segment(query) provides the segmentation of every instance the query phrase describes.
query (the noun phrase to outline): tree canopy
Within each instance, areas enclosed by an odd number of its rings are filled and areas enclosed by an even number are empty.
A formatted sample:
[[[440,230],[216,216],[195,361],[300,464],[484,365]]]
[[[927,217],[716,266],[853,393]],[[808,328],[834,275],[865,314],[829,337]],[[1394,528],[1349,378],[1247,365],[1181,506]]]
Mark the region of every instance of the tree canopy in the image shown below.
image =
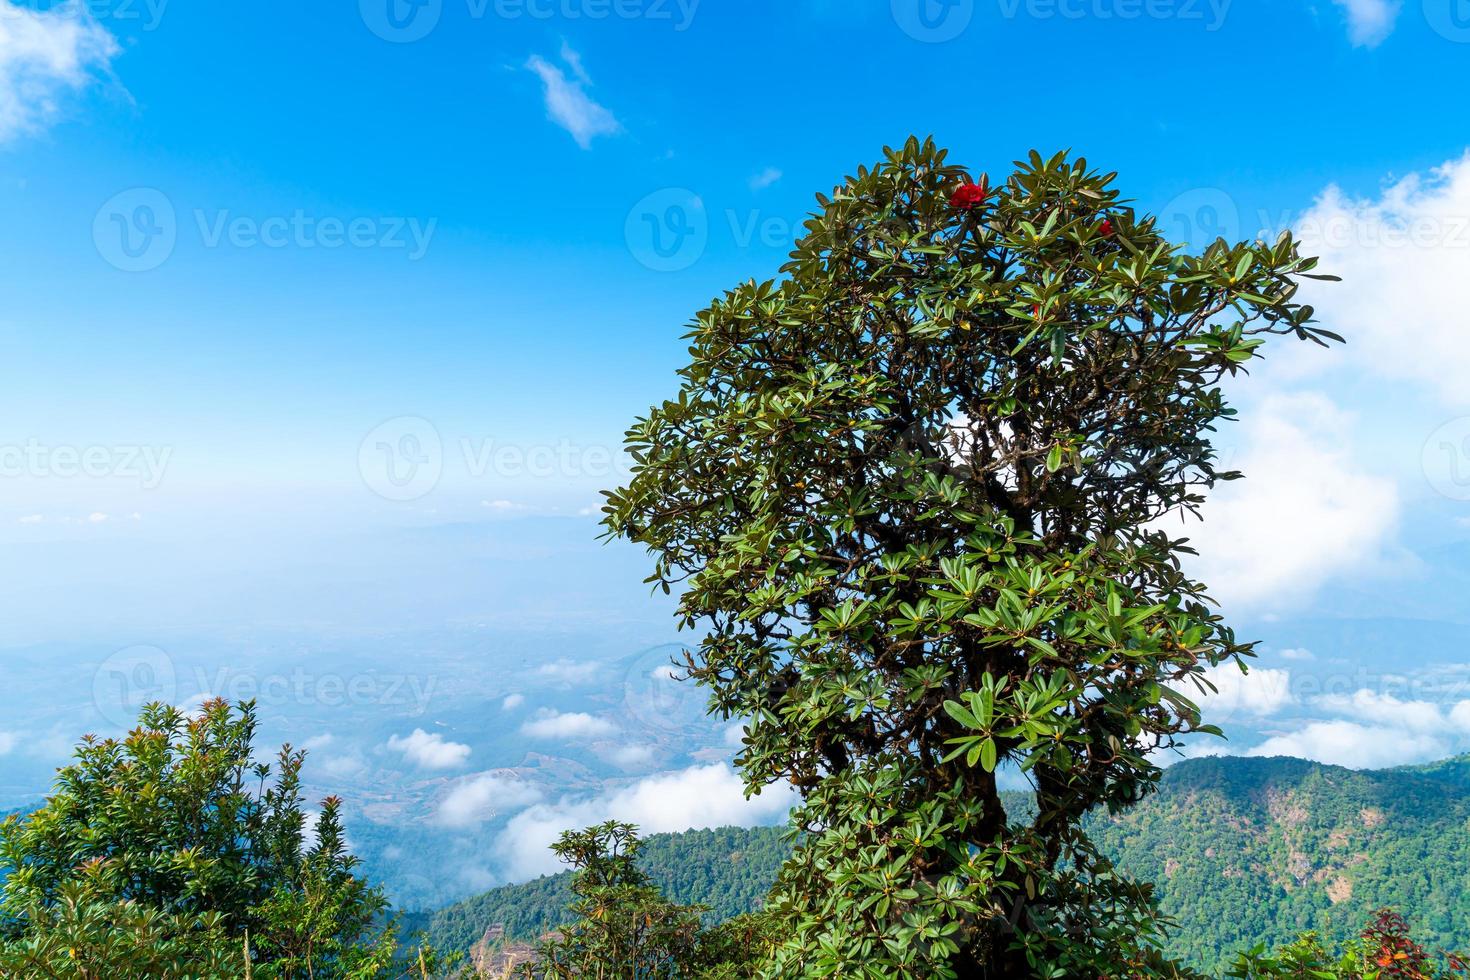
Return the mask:
[[[804,796],[792,819],[802,836],[772,899],[788,923],[770,976],[972,977],[1069,976],[1127,971],[1171,972],[1150,942],[1154,917],[1149,888],[1117,874],[1078,826],[1092,807],[1125,808],[1150,791],[1160,774],[1153,754],[1208,731],[1191,699],[1205,683],[1204,668],[1251,656],[1181,564],[1190,547],[1165,519],[1197,512],[1209,488],[1240,475],[1221,468],[1211,437],[1233,415],[1220,388],[1278,335],[1327,344],[1335,339],[1295,297],[1315,266],[1288,233],[1274,242],[1214,242],[1196,252],[1171,241],[1083,159],[1033,154],[1002,181],[969,174],[931,141],[910,140],[824,196],[777,280],[743,282],[696,315],[679,390],[628,430],[633,477],[606,500],[608,532],[647,545],[657,563],[650,581],[680,596],[680,623],[703,633],[688,674],[710,690],[712,711],[747,723],[739,764],[750,792],[786,779]],[[1035,817],[1014,821],[999,795],[1004,773],[1035,788]]]

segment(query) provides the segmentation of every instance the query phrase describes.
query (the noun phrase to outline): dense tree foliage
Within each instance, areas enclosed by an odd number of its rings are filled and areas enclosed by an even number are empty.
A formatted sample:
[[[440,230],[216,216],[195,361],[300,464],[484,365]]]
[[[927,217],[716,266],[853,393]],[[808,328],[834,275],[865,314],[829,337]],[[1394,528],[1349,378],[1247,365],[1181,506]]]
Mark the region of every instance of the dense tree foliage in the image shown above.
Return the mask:
[[[1470,781],[1470,758],[1423,768],[1361,773],[1293,759],[1203,759],[1171,767],[1156,797],[1122,815],[1099,814],[1087,823],[1090,836],[1120,867],[1158,882],[1160,908],[1176,925],[1166,944],[1167,952],[1213,974],[1223,970],[1237,952],[1262,943],[1276,947],[1307,931],[1334,942],[1351,937],[1375,908],[1392,907],[1403,911],[1422,940],[1434,948],[1470,948]]]
[[[644,837],[637,862],[653,886],[673,902],[705,908],[704,921],[711,926],[760,909],[775,880],[778,869],[791,851],[781,829],[727,827]],[[468,951],[492,924],[501,926],[509,939],[534,942],[548,932],[572,922],[572,871],[515,885],[502,886],[434,913],[425,928],[432,946],[441,950]]]
[[[1390,910],[1382,910],[1360,935],[1337,951],[1329,950],[1315,934],[1307,934],[1272,955],[1262,945],[1238,957],[1228,976],[1240,980],[1453,980],[1470,976],[1470,959],[1456,953],[1432,954],[1414,938],[1405,918]]]
[[[1174,924],[1164,950],[1212,976],[1223,972],[1243,949],[1289,944],[1299,933],[1311,932],[1332,943],[1350,939],[1373,910],[1387,905],[1404,911],[1420,939],[1432,949],[1470,947],[1470,756],[1427,766],[1363,773],[1292,759],[1207,759],[1178,763],[1164,774],[1158,792],[1123,815],[1095,814],[1084,825],[1101,850],[1123,868],[1158,881],[1161,910]],[[728,829],[651,837],[639,861],[665,893],[685,903],[707,904],[730,891],[759,896],[770,888],[791,847],[776,831]],[[468,950],[490,923],[504,924],[509,937],[530,941],[568,921],[566,875],[500,888],[437,914],[429,937],[437,949]],[[1003,800],[1014,820],[1031,818],[1035,804],[1022,793],[1005,793]],[[759,902],[722,909],[706,920],[717,921],[759,907]]]
[[[750,964],[765,957],[761,940],[767,935],[756,922],[736,920],[706,932],[702,925],[703,908],[670,902],[639,867],[638,858],[642,843],[633,825],[611,822],[585,830],[564,833],[552,850],[575,869],[572,884],[571,922],[538,945],[535,962],[524,966],[520,974],[531,980],[680,980],[687,978],[736,978],[750,975]]]
[[[651,581],[680,595],[681,624],[703,634],[689,674],[710,689],[715,712],[749,722],[739,764],[750,791],[787,779],[805,796],[793,820],[804,836],[772,899],[790,923],[771,976],[1006,977],[1169,971],[1152,952],[1150,890],[1117,874],[1080,828],[1095,806],[1121,811],[1150,792],[1160,773],[1151,754],[1205,728],[1191,699],[1207,666],[1250,656],[1179,563],[1188,546],[1160,529],[1160,517],[1196,510],[1209,486],[1238,475],[1218,469],[1210,435],[1229,410],[1219,388],[1277,334],[1326,343],[1296,291],[1315,266],[1288,234],[1273,243],[1215,243],[1193,256],[1125,204],[1107,176],[1074,159],[1033,155],[1003,182],[971,177],[931,142],[910,141],[820,199],[779,280],[740,284],[696,316],[680,390],[628,431],[633,479],[607,497],[608,532],[647,545],[657,562]],[[1002,767],[1023,771],[1036,788],[1036,815],[1024,824],[1008,815],[996,783]]]
[[[55,791],[42,808],[0,824],[0,870],[7,876],[0,904],[0,975],[70,978],[163,977],[235,978],[249,972],[256,980],[353,978],[363,980],[397,975],[393,931],[381,926],[386,900],[355,873],[356,862],[345,847],[337,799],[327,799],[310,827],[299,789],[304,753],[282,748],[274,767],[254,761],[255,706],[211,701],[192,716],[166,705],[149,705],[125,740],[84,738],[73,763],[58,771]]]

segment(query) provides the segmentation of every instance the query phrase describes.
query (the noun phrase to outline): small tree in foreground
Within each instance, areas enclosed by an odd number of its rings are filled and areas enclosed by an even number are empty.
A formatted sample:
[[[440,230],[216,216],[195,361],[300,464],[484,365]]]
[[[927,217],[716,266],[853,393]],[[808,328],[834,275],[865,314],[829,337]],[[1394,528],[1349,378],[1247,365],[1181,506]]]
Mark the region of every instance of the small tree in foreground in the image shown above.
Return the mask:
[[[720,716],[748,721],[740,765],[750,793],[784,779],[804,796],[792,819],[801,836],[772,901],[786,920],[769,976],[1018,978],[1170,973],[1150,943],[1155,919],[1149,888],[1119,876],[1079,829],[1093,807],[1126,808],[1152,789],[1160,772],[1151,755],[1206,727],[1192,701],[1208,667],[1250,656],[1179,563],[1188,543],[1170,536],[1166,518],[1197,511],[1206,490],[1225,479],[1209,437],[1232,414],[1219,388],[1277,335],[1327,342],[1295,295],[1314,266],[1288,234],[1273,243],[1214,243],[1193,256],[1126,205],[1107,176],[1065,156],[1032,156],[1003,182],[971,177],[931,142],[910,141],[824,196],[778,281],[742,283],[696,316],[680,390],[629,430],[632,482],[608,495],[605,526],[655,555],[654,583],[681,594],[681,624],[705,633],[688,666]],[[1007,813],[998,788],[1005,772],[1035,787],[1036,817],[1023,821]]]
[[[746,915],[706,932],[702,927],[703,907],[678,905],[666,899],[636,863],[642,844],[634,825],[610,822],[581,831],[564,833],[552,851],[576,870],[572,887],[575,899],[569,909],[576,921],[540,944],[535,961],[522,967],[522,976],[543,980],[684,980],[695,977],[722,980],[749,977],[749,965],[765,947],[758,918]]]
[[[1238,957],[1227,976],[1239,980],[1453,980],[1470,977],[1470,959],[1457,953],[1434,957],[1413,939],[1408,925],[1401,915],[1388,909],[1377,913],[1373,922],[1360,936],[1336,951],[1327,948],[1315,934],[1309,934],[1271,955],[1262,946]]]
[[[338,799],[327,798],[310,829],[299,786],[304,753],[284,747],[273,769],[251,757],[256,725],[254,705],[216,701],[207,702],[194,717],[166,705],[149,705],[125,740],[84,738],[73,763],[58,771],[55,792],[38,811],[0,823],[0,873],[6,881],[0,900],[0,976],[102,977],[235,978],[249,973],[255,980],[351,978],[361,980],[407,975],[393,967],[397,948],[392,929],[380,926],[388,905],[380,892],[356,875],[357,862],[345,846]]]

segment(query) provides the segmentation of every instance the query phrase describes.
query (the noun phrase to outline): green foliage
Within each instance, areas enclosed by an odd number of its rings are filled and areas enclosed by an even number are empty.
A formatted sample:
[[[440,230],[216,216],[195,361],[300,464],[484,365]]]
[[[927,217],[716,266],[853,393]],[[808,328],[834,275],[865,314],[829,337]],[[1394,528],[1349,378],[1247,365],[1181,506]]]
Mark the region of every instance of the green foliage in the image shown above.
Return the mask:
[[[571,889],[575,898],[570,908],[574,921],[539,945],[535,962],[522,968],[522,975],[537,980],[641,980],[736,976],[762,949],[754,940],[765,935],[759,924],[748,918],[721,927],[706,935],[701,926],[701,908],[667,901],[637,864],[642,844],[633,825],[611,822],[579,832],[566,832],[552,848],[560,858],[576,869]]]
[[[1263,944],[1236,958],[1227,976],[1239,980],[1449,980],[1470,976],[1470,960],[1459,954],[1432,955],[1412,937],[1407,923],[1399,913],[1381,909],[1368,929],[1338,950],[1329,950],[1315,934],[1309,933],[1273,954],[1268,954]]]
[[[1345,941],[1380,906],[1401,909],[1430,947],[1470,947],[1470,786],[1459,783],[1465,760],[1417,769],[1359,772],[1293,759],[1220,758],[1180,762],[1167,772],[1155,797],[1121,815],[1098,814],[1086,822],[1088,833],[1109,857],[1132,873],[1157,881],[1160,910],[1177,924],[1164,947],[1170,954],[1212,974],[1223,970],[1238,951],[1263,943],[1270,947],[1286,944],[1300,933],[1313,932],[1328,942]]]
[[[138,726],[124,740],[84,738],[73,763],[57,772],[56,791],[40,809],[0,824],[0,869],[7,877],[0,908],[0,975],[76,977],[237,977],[248,970],[258,980],[306,977],[367,979],[389,976],[397,949],[392,930],[375,927],[387,907],[380,893],[359,878],[343,840],[338,799],[324,800],[311,845],[303,843],[308,824],[299,788],[303,753],[282,748],[274,768],[253,761],[254,705],[211,701],[193,718],[163,704],[145,707]]]
[[[778,869],[790,854],[790,846],[779,828],[723,828],[651,836],[643,840],[637,864],[655,886],[673,902],[704,907],[706,924],[722,923],[760,908],[774,883]],[[523,883],[500,887],[434,913],[427,927],[428,938],[437,949],[467,952],[493,923],[502,925],[509,940],[533,941],[573,920],[568,908],[574,897],[571,889],[572,871]]]
[[[1160,515],[1196,509],[1206,488],[1239,475],[1218,469],[1209,436],[1229,410],[1218,387],[1276,335],[1331,340],[1294,296],[1314,267],[1288,235],[1271,244],[1216,242],[1196,257],[1164,239],[1154,219],[1136,215],[1086,161],[1032,154],[1004,183],[973,182],[932,143],[911,140],[824,197],[777,281],[742,283],[697,315],[680,390],[628,431],[634,477],[606,501],[608,532],[645,544],[657,560],[651,582],[680,594],[681,625],[704,633],[688,672],[710,690],[713,711],[749,723],[739,764],[750,791],[787,779],[805,796],[793,819],[802,839],[771,900],[787,924],[770,976],[970,977],[1069,976],[1156,971],[1150,890],[1117,874],[1079,826],[1093,807],[1123,810],[1151,792],[1160,772],[1149,754],[1205,727],[1188,695],[1203,685],[1204,667],[1250,656],[1178,563],[1187,546],[1157,529]],[[1035,816],[1022,822],[1006,811],[995,776],[1001,767],[1023,770],[1037,788]]]

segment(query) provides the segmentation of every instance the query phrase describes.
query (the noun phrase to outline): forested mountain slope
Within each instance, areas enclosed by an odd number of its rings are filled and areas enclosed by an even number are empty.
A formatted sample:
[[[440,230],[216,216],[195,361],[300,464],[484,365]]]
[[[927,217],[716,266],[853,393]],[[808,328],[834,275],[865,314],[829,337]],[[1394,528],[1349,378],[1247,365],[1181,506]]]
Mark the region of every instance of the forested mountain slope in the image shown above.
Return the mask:
[[[1309,929],[1336,938],[1355,934],[1375,908],[1391,906],[1403,912],[1431,946],[1470,947],[1470,756],[1422,767],[1361,773],[1294,759],[1217,758],[1182,762],[1167,770],[1158,794],[1121,816],[1093,815],[1089,831],[1123,869],[1157,884],[1161,906],[1179,925],[1171,950],[1198,967],[1219,973],[1229,956],[1260,943],[1282,943]],[[655,882],[677,901],[710,905],[716,918],[754,909],[771,884],[785,852],[780,829],[726,829],[649,837],[643,865]],[[561,875],[492,891],[434,914],[429,936],[440,949],[468,949],[493,922],[503,924],[509,937],[531,940],[564,921],[568,876]],[[1013,811],[1025,810],[1027,800],[1015,793],[1006,799]]]
[[[707,905],[712,920],[724,920],[759,907],[789,850],[783,839],[784,828],[724,828],[648,836],[638,863],[668,898],[681,903]],[[428,932],[436,949],[467,951],[493,923],[503,925],[508,938],[532,940],[567,921],[566,908],[572,897],[569,888],[571,877],[569,872],[517,885],[501,887],[436,912],[429,920]]]
[[[1219,758],[1182,763],[1169,770],[1158,795],[1119,817],[1094,816],[1090,832],[1120,866],[1140,878],[1156,881],[1162,909],[1180,925],[1170,948],[1200,967],[1218,969],[1227,954],[1262,942],[1279,943],[1309,929],[1334,937],[1350,935],[1375,908],[1390,906],[1403,912],[1431,946],[1470,946],[1470,757],[1418,769],[1359,772],[1292,759]]]

